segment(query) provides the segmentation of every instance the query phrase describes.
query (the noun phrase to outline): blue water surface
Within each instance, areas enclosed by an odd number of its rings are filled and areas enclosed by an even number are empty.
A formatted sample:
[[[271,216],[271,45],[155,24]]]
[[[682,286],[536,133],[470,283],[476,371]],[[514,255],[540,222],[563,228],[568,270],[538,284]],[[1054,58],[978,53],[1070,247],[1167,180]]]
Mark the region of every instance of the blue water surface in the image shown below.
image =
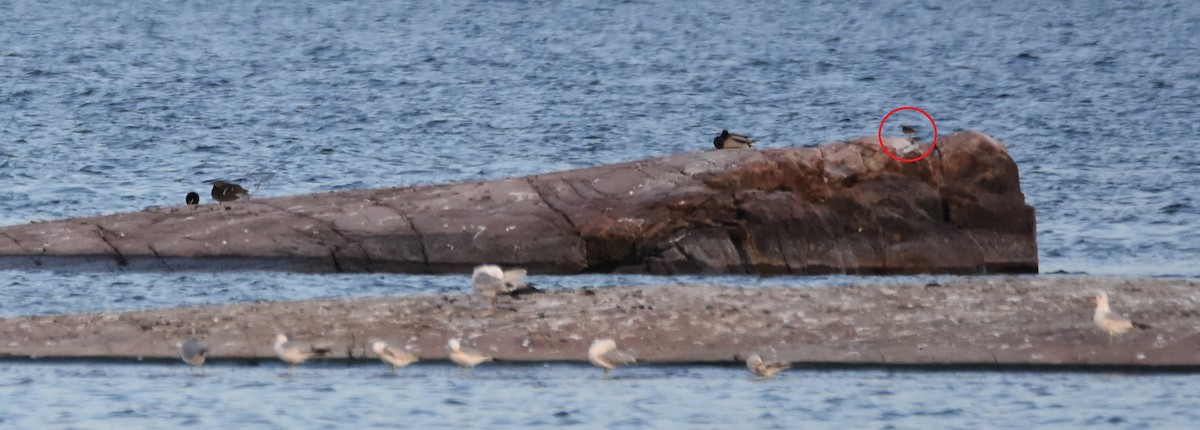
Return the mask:
[[[768,380],[753,380],[744,369],[714,366],[647,366],[618,369],[608,381],[599,369],[577,364],[484,364],[465,376],[448,363],[416,363],[394,376],[382,365],[310,364],[288,374],[282,364],[209,366],[205,376],[191,376],[183,364],[0,363],[0,395],[20,401],[0,403],[0,423],[7,428],[222,428],[230,426],[249,429],[296,428],[609,428],[613,429],[876,428],[1191,428],[1200,416],[1194,406],[1200,395],[1193,387],[1200,382],[1195,375],[996,372],[793,369]]]

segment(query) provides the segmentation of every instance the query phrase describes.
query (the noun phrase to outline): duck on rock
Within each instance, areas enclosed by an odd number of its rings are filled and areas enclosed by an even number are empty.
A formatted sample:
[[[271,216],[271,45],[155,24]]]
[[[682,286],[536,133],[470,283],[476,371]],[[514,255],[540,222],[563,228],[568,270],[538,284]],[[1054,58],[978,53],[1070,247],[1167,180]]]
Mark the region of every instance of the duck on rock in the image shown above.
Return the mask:
[[[727,130],[723,130],[720,135],[714,138],[713,144],[718,149],[731,149],[748,148],[753,147],[755,142],[748,137],[732,133]]]

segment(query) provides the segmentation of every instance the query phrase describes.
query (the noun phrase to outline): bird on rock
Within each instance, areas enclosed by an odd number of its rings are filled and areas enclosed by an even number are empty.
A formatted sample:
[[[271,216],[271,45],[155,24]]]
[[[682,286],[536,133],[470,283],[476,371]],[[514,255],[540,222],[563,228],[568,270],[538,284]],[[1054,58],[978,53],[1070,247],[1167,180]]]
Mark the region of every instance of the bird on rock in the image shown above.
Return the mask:
[[[471,280],[473,290],[478,294],[485,297],[495,297],[499,295],[506,295],[514,298],[524,294],[542,292],[523,280],[526,274],[526,269],[515,269],[503,270],[498,266],[489,264],[476,267],[473,272]]]
[[[213,186],[211,194],[213,199],[219,202],[228,202],[249,196],[249,192],[244,188],[237,184],[219,180],[212,182]]]
[[[1110,347],[1112,345],[1113,337],[1124,333],[1135,328],[1141,330],[1149,329],[1151,326],[1125,318],[1109,309],[1108,296],[1106,292],[1098,292],[1095,298],[1096,307],[1094,311],[1093,319],[1098,328],[1104,331],[1108,334]]]
[[[921,143],[917,136],[918,134],[918,126],[904,125],[900,126],[902,132],[906,137],[912,146],[906,149],[912,149],[918,151],[920,150],[919,146]],[[933,152],[940,160],[941,156],[941,149],[937,146],[933,146]]]
[[[729,149],[748,148],[753,147],[755,142],[748,137],[731,133],[727,130],[723,130],[720,135],[714,138],[713,144],[718,149]]]
[[[190,192],[185,196],[185,201],[187,205],[198,205],[200,197],[198,193],[194,192]]]

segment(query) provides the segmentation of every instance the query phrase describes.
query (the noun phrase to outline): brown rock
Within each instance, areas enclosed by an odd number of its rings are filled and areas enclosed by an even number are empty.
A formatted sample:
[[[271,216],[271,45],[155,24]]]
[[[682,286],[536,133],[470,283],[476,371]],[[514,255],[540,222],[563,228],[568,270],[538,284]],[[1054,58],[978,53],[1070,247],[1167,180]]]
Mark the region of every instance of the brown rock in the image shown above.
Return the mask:
[[[0,228],[0,268],[39,266],[153,270],[248,268],[305,271],[461,272],[481,263],[526,266],[535,272],[570,273],[580,272],[830,274],[1037,272],[1036,217],[1021,193],[1017,168],[1001,143],[979,132],[962,132],[941,138],[941,153],[912,164],[888,158],[873,137],[809,148],[708,151],[520,178],[418,187],[349,191],[153,209],[139,212],[38,223]]]

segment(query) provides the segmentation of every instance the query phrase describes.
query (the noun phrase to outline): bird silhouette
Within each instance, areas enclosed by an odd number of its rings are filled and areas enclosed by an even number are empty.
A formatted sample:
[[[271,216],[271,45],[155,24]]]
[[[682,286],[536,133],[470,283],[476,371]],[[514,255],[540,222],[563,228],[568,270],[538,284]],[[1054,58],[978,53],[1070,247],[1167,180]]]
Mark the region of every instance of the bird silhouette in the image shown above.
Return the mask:
[[[753,146],[755,142],[748,137],[732,133],[727,130],[723,130],[721,134],[714,139],[713,144],[718,149],[733,149],[754,147]]]
[[[226,202],[235,200],[249,196],[249,192],[241,186],[235,183],[226,182],[221,180],[213,181],[213,186],[211,194],[213,199],[219,202]]]

